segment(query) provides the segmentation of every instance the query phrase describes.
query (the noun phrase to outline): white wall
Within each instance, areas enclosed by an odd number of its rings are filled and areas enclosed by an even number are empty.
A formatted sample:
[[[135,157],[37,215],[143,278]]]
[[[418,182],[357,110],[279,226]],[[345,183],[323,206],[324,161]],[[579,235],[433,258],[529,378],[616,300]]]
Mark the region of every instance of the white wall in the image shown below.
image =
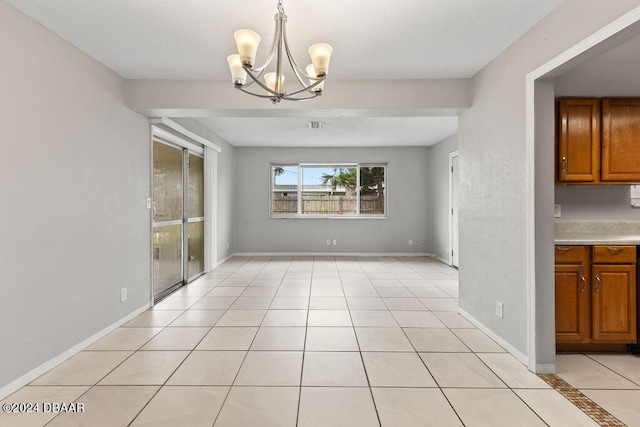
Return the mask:
[[[526,129],[525,76],[530,72],[639,4],[637,0],[606,2],[594,0],[567,0],[473,78],[473,107],[460,117],[459,128],[460,178],[460,207],[459,223],[461,264],[460,269],[460,306],[483,325],[512,345],[516,352],[527,354],[526,255],[527,241],[525,231],[526,204],[525,179]],[[504,320],[495,316],[495,301],[504,302]],[[548,263],[547,270],[552,271],[552,256],[543,262]],[[548,359],[542,363],[553,363],[553,354],[547,354]],[[552,180],[548,197],[553,197]],[[550,283],[536,283],[549,289]],[[552,209],[547,222],[553,223]]]
[[[236,156],[236,253],[377,253],[381,254],[398,253],[426,253],[429,249],[429,153],[426,147],[373,148],[263,148],[239,147]],[[271,162],[387,162],[387,195],[389,211],[389,219],[269,219],[270,183],[270,166]],[[338,240],[338,246],[326,246],[326,238]],[[418,246],[408,246],[409,239],[418,241]]]
[[[430,229],[431,243],[429,252],[437,256],[441,259],[448,260],[451,249],[449,246],[450,235],[449,222],[450,217],[449,208],[449,155],[458,149],[458,138],[456,134],[430,147],[429,146],[430,158],[430,178],[429,182],[430,188]]]
[[[232,146],[208,129],[200,124],[195,119],[181,119],[175,118],[176,122],[193,132],[209,140],[222,149],[218,156],[217,186],[218,196],[216,241],[217,249],[217,262],[224,260],[234,254],[235,250],[234,240],[235,218],[234,212],[235,196],[235,154],[236,148]]]
[[[0,163],[0,354],[0,389],[13,381],[148,303],[150,292],[150,216],[145,203],[149,194],[150,128],[147,120],[124,106],[124,81],[115,74],[5,3],[0,1],[0,49],[3,57],[0,72],[0,115],[2,133]],[[128,301],[120,303],[120,287],[128,287]]]

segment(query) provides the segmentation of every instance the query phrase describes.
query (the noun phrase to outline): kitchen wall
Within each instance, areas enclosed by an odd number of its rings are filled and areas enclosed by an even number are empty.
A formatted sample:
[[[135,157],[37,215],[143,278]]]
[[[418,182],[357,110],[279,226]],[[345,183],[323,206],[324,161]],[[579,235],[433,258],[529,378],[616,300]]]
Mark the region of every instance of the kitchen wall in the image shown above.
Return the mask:
[[[0,2],[0,50],[3,56],[0,83],[0,119],[2,123],[0,166],[0,198],[2,202],[0,232],[0,396],[10,391],[14,381],[149,303],[150,299],[150,211],[146,208],[150,173],[150,127],[147,119],[125,107],[125,81],[114,73],[4,2]],[[128,287],[128,300],[120,302],[121,287]]]
[[[372,253],[379,254],[424,253],[429,251],[429,186],[430,170],[429,151],[426,147],[374,148],[272,148],[238,147],[236,153],[236,253]],[[271,162],[313,162],[320,163],[343,162],[387,162],[387,195],[389,214],[388,219],[269,219],[270,186]],[[338,244],[334,246],[326,246],[326,239],[336,239]],[[418,246],[408,246],[409,239],[418,241]]]
[[[630,198],[630,185],[585,185],[583,186],[557,186],[555,189],[555,204],[561,204],[561,220],[617,220],[640,219],[640,209],[631,207]]]
[[[638,1],[603,2],[596,0],[567,0],[473,78],[473,107],[461,116],[459,124],[460,180],[459,232],[460,236],[460,307],[486,328],[509,344],[512,352],[521,357],[527,354],[527,277],[528,267],[526,255],[529,242],[526,233],[527,204],[526,171],[526,75],[638,5]],[[539,357],[538,363],[553,366],[556,354],[550,351]],[[504,303],[504,318],[495,315],[496,300]],[[553,271],[552,257],[548,259],[547,271]],[[552,289],[549,283],[537,283],[540,288]],[[546,341],[553,341],[552,331],[547,331]],[[553,211],[549,210],[549,222],[553,222]]]
[[[640,36],[636,36],[622,43],[617,47],[608,51],[555,79],[555,96],[560,97],[640,97]],[[632,208],[630,202],[630,189],[628,185],[608,185],[604,186],[557,186],[555,192],[555,203],[562,205],[562,220],[640,219],[640,209]]]
[[[449,168],[449,155],[458,149],[458,136],[456,134],[430,147],[429,146],[430,158],[430,177],[429,181],[430,191],[430,233],[431,239],[430,252],[438,257],[442,260],[449,260],[450,249],[449,245],[450,235],[449,221],[450,217],[449,206],[449,179],[450,175]]]

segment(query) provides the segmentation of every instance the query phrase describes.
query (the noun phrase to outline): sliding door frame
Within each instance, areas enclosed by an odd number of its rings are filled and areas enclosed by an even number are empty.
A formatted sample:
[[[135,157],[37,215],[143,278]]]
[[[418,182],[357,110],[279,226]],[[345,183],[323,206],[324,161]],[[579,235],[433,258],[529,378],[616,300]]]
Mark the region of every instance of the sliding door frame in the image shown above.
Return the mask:
[[[171,292],[184,285],[189,283],[217,266],[217,252],[215,235],[217,226],[217,177],[218,153],[222,152],[218,146],[168,119],[164,118],[151,119],[150,146],[150,196],[147,200],[147,206],[150,211],[150,243],[151,263],[150,304],[154,306],[154,289],[153,246],[153,196],[154,168],[153,147],[155,141],[186,150],[187,154],[183,156],[183,192],[186,188],[186,197],[183,204],[183,241],[182,258],[183,282],[169,288]],[[204,158],[204,219],[190,222],[204,222],[204,270],[189,278],[188,257],[184,255],[188,253],[188,227],[189,223],[188,210],[188,160],[190,154]]]

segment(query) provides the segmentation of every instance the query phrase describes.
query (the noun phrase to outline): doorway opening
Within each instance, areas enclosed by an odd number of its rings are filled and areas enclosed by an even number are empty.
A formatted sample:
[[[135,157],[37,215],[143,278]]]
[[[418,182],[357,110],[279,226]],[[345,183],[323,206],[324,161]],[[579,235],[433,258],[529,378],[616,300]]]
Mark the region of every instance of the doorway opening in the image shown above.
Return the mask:
[[[459,264],[458,259],[458,246],[459,242],[458,231],[458,163],[458,150],[449,154],[449,169],[450,173],[449,180],[449,209],[450,219],[449,224],[450,226],[449,263],[452,267],[457,268]]]

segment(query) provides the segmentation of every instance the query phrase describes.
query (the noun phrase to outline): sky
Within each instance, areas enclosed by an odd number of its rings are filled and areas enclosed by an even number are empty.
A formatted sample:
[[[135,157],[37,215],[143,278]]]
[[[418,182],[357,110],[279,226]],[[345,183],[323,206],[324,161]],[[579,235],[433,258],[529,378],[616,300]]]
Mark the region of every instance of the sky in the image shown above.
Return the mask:
[[[322,178],[323,174],[333,174],[333,167],[315,167],[305,166],[303,169],[303,185],[322,185]],[[283,174],[274,178],[277,185],[297,185],[298,181],[298,168],[297,164],[292,166],[282,166],[284,170]]]

